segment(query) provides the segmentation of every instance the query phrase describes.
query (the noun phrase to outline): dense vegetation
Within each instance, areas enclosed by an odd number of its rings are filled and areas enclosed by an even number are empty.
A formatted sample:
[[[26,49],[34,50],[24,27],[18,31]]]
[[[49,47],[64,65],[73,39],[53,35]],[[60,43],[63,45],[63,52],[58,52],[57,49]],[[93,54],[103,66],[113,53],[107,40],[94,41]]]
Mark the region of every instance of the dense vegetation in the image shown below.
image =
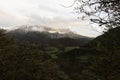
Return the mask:
[[[74,80],[119,80],[120,78],[120,36],[119,31],[120,33],[120,28],[118,27],[119,28],[112,29],[107,32],[104,34],[96,38],[86,45],[85,46],[78,49],[74,49],[65,53],[61,54],[60,53],[59,61],[58,61],[61,66],[63,71],[64,71]],[[64,64],[63,62],[64,60]]]
[[[53,46],[47,45],[49,46],[42,46],[38,44],[34,43],[20,42],[15,41],[15,39],[11,38],[2,30],[0,32],[0,80],[120,80],[120,36],[119,31],[120,33],[120,28],[118,27],[119,28],[112,29],[107,32],[104,34],[96,38],[87,44],[81,47],[79,46],[65,46],[59,47]]]

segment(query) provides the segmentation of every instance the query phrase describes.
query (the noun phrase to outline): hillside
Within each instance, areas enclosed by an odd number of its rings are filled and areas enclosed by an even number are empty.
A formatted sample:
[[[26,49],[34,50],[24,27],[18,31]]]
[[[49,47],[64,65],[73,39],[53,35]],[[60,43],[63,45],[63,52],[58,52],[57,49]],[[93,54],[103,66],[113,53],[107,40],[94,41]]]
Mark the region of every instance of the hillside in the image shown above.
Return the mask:
[[[112,51],[114,49],[119,49],[120,47],[120,33],[119,35],[120,31],[120,27],[116,27],[118,28],[110,29],[107,33],[106,31],[103,35],[99,36],[90,42],[87,46],[97,48],[98,49],[99,47],[100,50],[104,50],[105,49],[109,51],[111,50]]]
[[[42,46],[38,44],[30,44],[26,42],[21,41],[21,43],[18,43],[14,38],[8,37],[8,33],[7,32],[7,36],[2,29],[0,32],[0,79],[3,80],[51,80],[120,80],[120,41],[120,36],[119,31],[120,33],[120,29],[119,27],[110,30],[102,35],[94,39],[88,43],[83,46],[80,47],[76,46],[64,46],[60,47],[52,46]],[[26,33],[20,33],[23,34],[28,34],[28,32]],[[58,38],[56,39],[60,39],[62,38]]]
[[[120,78],[120,74],[119,70],[120,66],[120,33],[120,29],[119,27],[110,30],[102,35],[94,39],[86,45],[77,49],[75,49],[65,52],[64,53],[59,55],[58,62],[58,63],[61,67],[61,69],[69,75],[74,80],[98,80],[96,79],[105,80],[119,80]],[[63,62],[64,60],[64,64]],[[72,64],[72,68],[71,66]]]

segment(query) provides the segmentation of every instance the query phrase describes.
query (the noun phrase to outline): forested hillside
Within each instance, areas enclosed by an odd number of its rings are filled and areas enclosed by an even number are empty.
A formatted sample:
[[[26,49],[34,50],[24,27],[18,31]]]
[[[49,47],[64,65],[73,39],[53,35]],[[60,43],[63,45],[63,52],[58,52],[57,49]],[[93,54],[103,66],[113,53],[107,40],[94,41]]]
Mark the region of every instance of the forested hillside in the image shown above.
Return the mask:
[[[31,43],[20,41],[22,42],[15,41],[17,40],[12,37],[8,36],[4,30],[0,30],[0,80],[120,80],[120,36],[119,31],[120,33],[120,29],[119,27],[110,30],[102,35],[96,38],[83,46],[74,46],[66,46],[58,47],[51,45],[46,46],[42,46],[37,43]],[[53,38],[53,42],[55,41]],[[57,45],[59,44],[54,43]]]

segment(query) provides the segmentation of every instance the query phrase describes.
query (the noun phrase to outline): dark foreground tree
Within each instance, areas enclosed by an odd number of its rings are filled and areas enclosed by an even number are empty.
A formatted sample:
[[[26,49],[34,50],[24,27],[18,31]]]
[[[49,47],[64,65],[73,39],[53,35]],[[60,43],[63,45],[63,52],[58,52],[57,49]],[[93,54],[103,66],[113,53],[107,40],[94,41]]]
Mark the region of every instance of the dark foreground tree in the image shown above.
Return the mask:
[[[84,16],[89,16],[91,21],[95,23],[99,24],[99,26],[103,26],[107,28],[108,29],[112,28],[117,27],[120,25],[120,7],[119,3],[120,5],[120,0],[75,0],[75,1],[77,5],[75,8],[76,13],[82,14],[82,18],[86,17]]]

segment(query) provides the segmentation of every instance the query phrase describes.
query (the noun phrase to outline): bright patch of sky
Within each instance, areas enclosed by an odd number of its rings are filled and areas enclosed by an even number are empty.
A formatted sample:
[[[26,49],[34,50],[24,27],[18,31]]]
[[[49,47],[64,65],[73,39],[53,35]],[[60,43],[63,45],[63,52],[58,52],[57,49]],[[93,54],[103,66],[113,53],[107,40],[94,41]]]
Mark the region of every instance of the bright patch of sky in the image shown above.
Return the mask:
[[[75,0],[0,0],[0,26],[6,27],[8,28],[12,28],[16,26],[27,25],[42,25],[54,28],[68,28],[77,33],[83,35],[93,37],[98,36],[100,33],[97,32],[90,27],[89,24],[88,20],[84,21],[76,18],[80,15],[75,14],[71,13],[73,12],[73,7],[69,8],[66,8],[60,5],[70,6],[74,1]]]

